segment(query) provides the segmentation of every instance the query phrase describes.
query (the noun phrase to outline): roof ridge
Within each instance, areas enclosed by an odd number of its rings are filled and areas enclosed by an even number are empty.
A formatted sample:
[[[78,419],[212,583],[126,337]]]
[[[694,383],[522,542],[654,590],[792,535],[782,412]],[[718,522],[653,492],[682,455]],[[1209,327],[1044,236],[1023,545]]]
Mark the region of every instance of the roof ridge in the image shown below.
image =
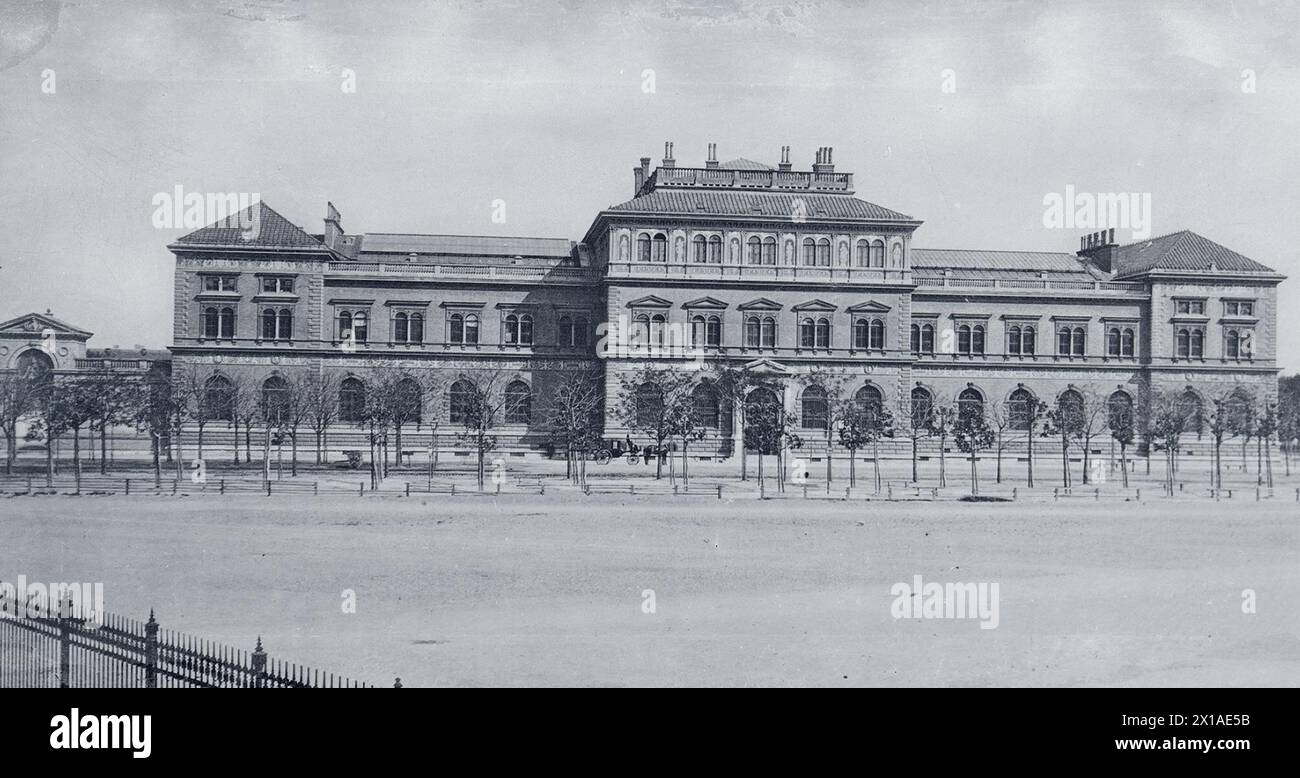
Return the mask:
[[[1179,236],[1179,240],[1185,238],[1187,234],[1192,234],[1207,240],[1210,240],[1189,229],[1183,228],[1159,235],[1150,237],[1124,244],[1118,244],[1122,248],[1140,245],[1138,244],[1150,243],[1172,237],[1176,235]]]
[[[1063,252],[1043,250],[978,249],[942,248],[913,246],[912,250],[931,251],[977,252],[985,253],[1016,254],[1057,254],[1063,256],[1068,256],[1079,259],[1076,254],[1067,251]]]
[[[560,240],[571,241],[572,239],[563,237],[530,235],[496,235],[449,233],[426,233],[404,232],[366,232],[357,234],[364,236],[369,235],[402,236],[437,237],[470,238],[484,238],[507,239],[512,238],[536,240]]]

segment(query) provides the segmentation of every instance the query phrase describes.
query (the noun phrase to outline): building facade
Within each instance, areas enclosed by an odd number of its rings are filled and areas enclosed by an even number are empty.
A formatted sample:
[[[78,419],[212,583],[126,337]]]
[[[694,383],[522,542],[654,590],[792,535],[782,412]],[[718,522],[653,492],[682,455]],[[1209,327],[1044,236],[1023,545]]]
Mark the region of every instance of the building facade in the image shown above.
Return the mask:
[[[1073,391],[1140,406],[1150,390],[1182,392],[1201,405],[1222,390],[1241,387],[1263,398],[1276,397],[1276,311],[1279,273],[1188,230],[1120,246],[1111,231],[1085,236],[1077,253],[921,249],[912,243],[921,221],[854,196],[852,173],[836,172],[831,148],[820,149],[810,170],[794,170],[786,146],[776,167],[741,159],[720,163],[711,144],[703,167],[678,167],[670,144],[654,170],[646,157],[633,169],[633,197],[600,211],[582,239],[400,234],[348,234],[334,205],[328,205],[322,233],[310,234],[259,202],[255,234],[219,222],[170,244],[176,259],[173,371],[215,388],[260,387],[303,374],[328,375],[340,398],[330,449],[358,448],[358,409],[367,385],[383,371],[440,378],[417,386],[446,396],[428,397],[414,435],[453,448],[458,379],[491,372],[496,390],[510,395],[499,430],[501,448],[518,455],[546,448],[545,408],[552,391],[585,371],[596,371],[605,383],[605,435],[638,438],[619,411],[619,394],[646,364],[693,369],[702,364],[746,368],[781,388],[780,401],[817,442],[819,390],[805,379],[812,373],[838,375],[845,392],[905,411],[915,402],[979,402],[1015,411],[1030,397],[1051,404]],[[735,451],[740,416],[701,386],[697,402],[713,429],[697,452],[722,457]]]

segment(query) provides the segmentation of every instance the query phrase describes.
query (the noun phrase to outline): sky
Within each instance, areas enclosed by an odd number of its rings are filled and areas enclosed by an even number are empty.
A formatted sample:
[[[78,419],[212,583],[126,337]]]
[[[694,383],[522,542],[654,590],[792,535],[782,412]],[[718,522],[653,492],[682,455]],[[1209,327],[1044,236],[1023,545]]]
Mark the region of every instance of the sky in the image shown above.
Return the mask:
[[[1074,251],[1084,230],[1045,226],[1043,198],[1067,191],[1150,195],[1152,235],[1189,228],[1292,277],[1279,290],[1279,363],[1290,373],[1300,369],[1300,225],[1295,215],[1300,173],[1300,4],[1255,2],[869,2],[722,0],[496,2],[124,0],[0,0],[0,319],[39,309],[95,333],[92,346],[170,344],[173,260],[165,245],[189,230],[155,225],[155,196],[175,191],[252,193],[310,232],[321,232],[326,200],[336,203],[348,232],[420,232],[582,237],[598,210],[631,197],[633,168],[642,155],[658,160],[671,139],[679,166],[702,165],[708,143],[717,143],[719,160],[743,157],[774,164],[788,144],[797,170],[810,168],[817,147],[832,146],[837,171],[854,172],[857,196],[923,220],[914,243],[920,247]]]

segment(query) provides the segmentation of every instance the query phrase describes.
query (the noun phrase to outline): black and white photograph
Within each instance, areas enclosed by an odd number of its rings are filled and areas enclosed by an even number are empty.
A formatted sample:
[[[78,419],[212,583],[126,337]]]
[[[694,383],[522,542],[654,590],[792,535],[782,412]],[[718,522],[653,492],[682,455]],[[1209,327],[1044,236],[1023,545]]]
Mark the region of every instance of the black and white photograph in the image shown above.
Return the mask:
[[[32,716],[37,752],[112,750],[147,760],[166,749],[163,723],[113,715],[194,700],[139,688],[361,688],[347,706],[432,705],[446,687],[971,689],[1047,689],[1064,706],[1078,688],[1134,693],[1292,688],[1300,684],[1300,136],[1300,3],[1199,1],[501,0],[4,0],[0,5],[0,596],[0,689],[70,689],[38,697],[61,714]],[[1155,703],[1099,714],[1107,735],[1071,746],[1091,751],[1249,752],[1262,707]],[[217,697],[246,716],[263,702]],[[217,734],[196,725],[185,737],[215,745]]]

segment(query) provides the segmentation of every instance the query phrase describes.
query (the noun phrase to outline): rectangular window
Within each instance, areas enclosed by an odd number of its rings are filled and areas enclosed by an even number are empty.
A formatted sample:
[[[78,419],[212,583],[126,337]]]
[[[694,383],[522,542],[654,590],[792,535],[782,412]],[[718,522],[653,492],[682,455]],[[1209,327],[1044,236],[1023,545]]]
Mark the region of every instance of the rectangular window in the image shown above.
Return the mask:
[[[1205,307],[1205,300],[1178,300],[1176,303],[1176,311],[1178,314],[1191,315],[1204,315]]]
[[[237,291],[237,276],[203,276],[203,290],[206,292],[233,292]]]
[[[1225,301],[1225,315],[1232,316],[1253,316],[1253,302],[1249,301]]]
[[[261,289],[263,293],[293,293],[294,289],[294,278],[290,277],[262,277]]]

